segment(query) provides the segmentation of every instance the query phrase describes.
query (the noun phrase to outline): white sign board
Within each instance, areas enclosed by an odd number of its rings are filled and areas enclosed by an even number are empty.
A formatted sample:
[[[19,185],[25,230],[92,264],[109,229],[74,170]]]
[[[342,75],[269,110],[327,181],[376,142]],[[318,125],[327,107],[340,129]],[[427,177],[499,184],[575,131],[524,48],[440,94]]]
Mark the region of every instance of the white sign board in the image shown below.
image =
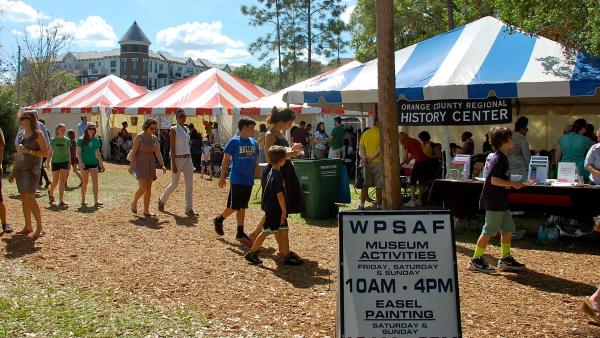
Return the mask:
[[[339,220],[340,241],[338,305],[338,336],[346,338],[366,337],[462,337],[454,233],[451,215],[446,211],[408,211],[374,212],[355,211],[340,213]]]
[[[573,183],[576,181],[577,175],[577,168],[576,163],[572,162],[559,162],[558,164],[557,177],[557,181],[560,182],[564,182]]]

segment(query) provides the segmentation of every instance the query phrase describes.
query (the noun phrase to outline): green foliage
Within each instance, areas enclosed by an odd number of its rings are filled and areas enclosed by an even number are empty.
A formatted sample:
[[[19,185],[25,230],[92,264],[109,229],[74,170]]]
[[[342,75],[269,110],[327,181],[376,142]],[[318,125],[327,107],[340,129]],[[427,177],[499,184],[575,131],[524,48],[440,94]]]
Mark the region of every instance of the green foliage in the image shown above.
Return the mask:
[[[317,53],[328,58],[337,57],[344,51],[345,42],[341,35],[347,28],[340,19],[340,15],[345,8],[340,0],[257,0],[253,6],[241,6],[241,13],[248,17],[248,21],[251,26],[271,26],[273,30],[258,38],[251,44],[249,50],[253,53],[259,53],[259,59],[270,63],[274,54],[276,55],[279,82],[277,89],[285,88],[286,75],[290,75],[294,83],[304,75],[309,77],[317,72],[314,67],[313,54]],[[301,66],[306,58],[306,67]]]
[[[14,89],[9,86],[0,87],[0,127],[4,133],[5,141],[5,149],[3,163],[8,164],[10,161],[10,156],[14,151],[14,142],[12,142],[15,138],[18,127],[16,117],[19,108]]]
[[[453,0],[455,26],[463,25],[488,15],[494,16],[511,25],[522,28],[528,33],[537,34],[559,42],[570,48],[574,48],[594,54],[600,54],[600,1],[593,0],[532,1],[528,0]],[[444,0],[395,0],[395,45],[398,50],[442,33],[448,31],[448,2]],[[375,0],[359,0],[353,13],[349,27],[352,37],[350,44],[355,50],[357,59],[363,62],[376,59],[376,43]]]
[[[279,78],[278,73],[273,71],[268,64],[266,64],[258,67],[248,64],[235,68],[235,70],[231,73],[234,75],[251,82],[259,86],[274,92],[280,90],[279,85]],[[307,78],[307,63],[298,61],[295,66],[298,73],[294,73],[292,66],[287,68],[282,72],[283,87],[287,87]]]
[[[51,98],[76,88],[81,85],[77,80],[73,73],[65,71],[48,70],[49,66],[44,63],[37,63],[29,66],[29,71],[25,73],[21,76],[21,88],[19,97],[20,101],[23,105],[31,105]]]

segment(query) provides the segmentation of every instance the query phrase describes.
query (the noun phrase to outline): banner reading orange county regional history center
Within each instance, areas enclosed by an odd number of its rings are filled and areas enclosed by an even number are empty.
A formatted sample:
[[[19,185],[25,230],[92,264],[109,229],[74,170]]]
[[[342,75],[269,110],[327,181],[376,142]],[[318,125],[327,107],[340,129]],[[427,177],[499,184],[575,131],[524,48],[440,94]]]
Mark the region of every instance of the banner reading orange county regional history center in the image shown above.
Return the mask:
[[[510,123],[512,120],[512,104],[510,99],[503,99],[491,98],[483,100],[448,100],[426,101],[416,101],[412,102],[402,101],[397,102],[398,116],[398,124],[404,126],[445,125],[492,125]]]

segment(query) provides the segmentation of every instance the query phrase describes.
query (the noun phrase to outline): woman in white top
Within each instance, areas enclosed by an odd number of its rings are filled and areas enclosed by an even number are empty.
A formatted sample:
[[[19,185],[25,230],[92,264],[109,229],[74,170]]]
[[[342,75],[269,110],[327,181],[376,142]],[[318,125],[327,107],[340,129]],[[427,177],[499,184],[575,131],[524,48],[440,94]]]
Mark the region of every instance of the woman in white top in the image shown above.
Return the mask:
[[[314,154],[316,159],[321,159],[326,158],[327,152],[327,135],[325,131],[325,127],[323,122],[319,122],[317,125],[316,130],[314,134]]]
[[[180,109],[176,114],[177,123],[171,127],[169,134],[171,160],[172,180],[160,197],[158,203],[158,207],[159,211],[164,212],[164,207],[170,196],[177,188],[182,172],[184,176],[185,186],[185,213],[189,216],[196,216],[193,210],[193,202],[192,198],[193,186],[193,177],[194,169],[191,157],[189,130],[185,124],[186,120],[186,115],[184,111]]]

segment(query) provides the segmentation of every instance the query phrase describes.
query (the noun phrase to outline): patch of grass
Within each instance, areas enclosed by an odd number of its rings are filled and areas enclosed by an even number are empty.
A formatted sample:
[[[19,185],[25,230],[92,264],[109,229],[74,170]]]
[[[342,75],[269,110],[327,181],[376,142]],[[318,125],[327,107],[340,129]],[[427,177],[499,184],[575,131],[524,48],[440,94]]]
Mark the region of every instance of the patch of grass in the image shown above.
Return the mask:
[[[199,335],[208,326],[206,319],[191,309],[182,308],[172,309],[160,306],[152,305],[107,291],[88,290],[70,285],[62,285],[52,274],[25,267],[16,261],[0,261],[0,337],[22,337],[30,335],[41,336],[133,337],[152,336],[186,337]]]

